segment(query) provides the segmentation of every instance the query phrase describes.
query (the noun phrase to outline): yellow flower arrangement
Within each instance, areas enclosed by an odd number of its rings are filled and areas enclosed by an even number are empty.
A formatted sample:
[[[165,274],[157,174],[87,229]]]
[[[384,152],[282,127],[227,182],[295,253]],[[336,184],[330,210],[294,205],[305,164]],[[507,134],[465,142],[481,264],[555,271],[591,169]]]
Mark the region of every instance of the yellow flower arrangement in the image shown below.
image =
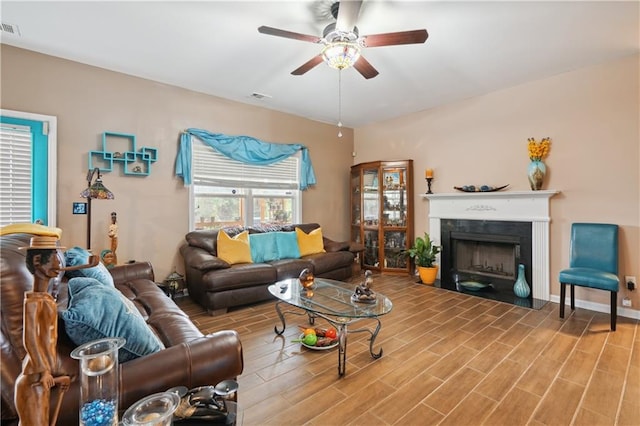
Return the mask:
[[[528,149],[529,157],[531,161],[540,161],[545,158],[546,158],[550,150],[551,141],[549,137],[544,137],[540,142],[536,142],[534,138],[528,138]]]

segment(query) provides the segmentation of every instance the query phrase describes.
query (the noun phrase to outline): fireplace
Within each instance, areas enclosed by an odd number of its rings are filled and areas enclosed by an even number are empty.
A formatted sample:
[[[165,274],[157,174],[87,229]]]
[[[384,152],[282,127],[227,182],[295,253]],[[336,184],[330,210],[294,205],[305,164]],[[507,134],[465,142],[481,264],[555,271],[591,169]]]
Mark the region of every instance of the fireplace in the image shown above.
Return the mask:
[[[440,240],[442,245],[440,287],[527,307],[540,306],[544,304],[534,300],[532,295],[524,299],[514,295],[513,286],[516,279],[519,263],[524,265],[527,282],[531,284],[531,253],[532,243],[530,222],[442,219],[441,224]]]
[[[442,288],[534,308],[539,308],[549,300],[550,292],[549,261],[549,199],[559,191],[544,190],[540,191],[507,191],[480,193],[423,194],[429,201],[429,232],[433,240],[441,246],[439,281]],[[517,298],[512,290],[520,263],[525,265],[526,278],[531,288],[531,295],[526,299]]]

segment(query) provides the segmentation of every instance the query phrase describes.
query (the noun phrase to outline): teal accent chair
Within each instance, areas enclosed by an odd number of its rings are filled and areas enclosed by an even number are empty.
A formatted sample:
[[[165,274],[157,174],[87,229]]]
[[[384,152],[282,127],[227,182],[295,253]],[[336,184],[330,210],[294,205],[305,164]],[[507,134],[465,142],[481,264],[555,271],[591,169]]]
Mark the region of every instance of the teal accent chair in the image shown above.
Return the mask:
[[[608,291],[610,292],[611,308],[611,330],[616,331],[617,307],[617,293],[619,289],[618,264],[618,226],[613,224],[587,223],[573,223],[571,230],[570,259],[570,267],[559,272],[560,290],[560,318],[564,318],[566,286],[571,285],[570,301],[572,310],[575,310],[575,286],[579,286]]]

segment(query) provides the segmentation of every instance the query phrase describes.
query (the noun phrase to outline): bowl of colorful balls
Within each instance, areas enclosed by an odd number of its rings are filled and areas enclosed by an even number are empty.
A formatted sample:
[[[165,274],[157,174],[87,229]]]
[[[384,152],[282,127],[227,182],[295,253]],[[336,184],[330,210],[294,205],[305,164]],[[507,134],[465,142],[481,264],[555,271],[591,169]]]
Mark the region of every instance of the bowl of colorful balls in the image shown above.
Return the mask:
[[[300,337],[291,341],[300,343],[305,347],[314,350],[327,350],[336,347],[339,343],[336,329],[331,327],[327,328],[314,327],[307,327],[299,326],[302,333],[298,336]]]

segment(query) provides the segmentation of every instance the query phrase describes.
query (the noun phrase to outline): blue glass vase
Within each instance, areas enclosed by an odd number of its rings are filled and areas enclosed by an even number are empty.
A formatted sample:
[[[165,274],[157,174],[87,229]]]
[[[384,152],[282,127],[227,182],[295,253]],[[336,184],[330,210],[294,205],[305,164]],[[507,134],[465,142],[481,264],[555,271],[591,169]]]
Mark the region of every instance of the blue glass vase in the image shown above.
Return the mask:
[[[522,298],[527,298],[530,294],[530,288],[526,280],[525,273],[525,266],[519,263],[517,280],[515,282],[513,289],[516,296]]]
[[[543,184],[546,171],[546,166],[543,161],[538,160],[534,160],[529,163],[528,170],[528,177],[530,185],[532,190],[538,190],[542,189]]]

